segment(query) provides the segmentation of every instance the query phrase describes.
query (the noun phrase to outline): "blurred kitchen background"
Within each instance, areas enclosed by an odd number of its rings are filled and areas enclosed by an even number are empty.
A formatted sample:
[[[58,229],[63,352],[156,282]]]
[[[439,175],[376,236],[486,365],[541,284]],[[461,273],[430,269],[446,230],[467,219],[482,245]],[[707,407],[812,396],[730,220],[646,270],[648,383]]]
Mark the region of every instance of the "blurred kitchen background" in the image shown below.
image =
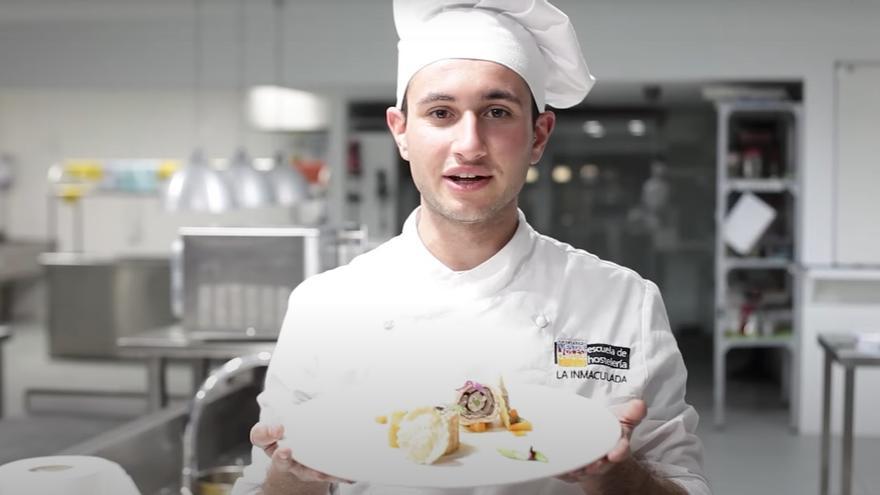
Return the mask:
[[[123,465],[144,493],[170,493],[209,474],[221,477],[245,460],[247,427],[256,419],[253,399],[290,290],[307,276],[338,265],[398,234],[403,221],[420,199],[384,125],[384,109],[393,104],[397,43],[389,0],[0,0],[0,463],[62,453],[99,455]],[[877,369],[859,368],[854,388],[854,455],[840,445],[844,374],[835,365],[831,401],[822,399],[824,355],[817,337],[842,338],[834,348],[862,352],[860,364],[880,364],[880,226],[875,196],[879,184],[880,4],[870,1],[555,1],[572,18],[597,85],[582,105],[558,112],[557,130],[541,163],[531,169],[520,202],[531,224],[544,233],[635,270],[659,285],[690,373],[688,395],[701,414],[707,470],[717,494],[818,492],[822,451],[831,452],[832,494],[851,479],[851,494],[877,493],[880,426]],[[826,451],[820,438],[824,403],[831,408],[833,441]]]

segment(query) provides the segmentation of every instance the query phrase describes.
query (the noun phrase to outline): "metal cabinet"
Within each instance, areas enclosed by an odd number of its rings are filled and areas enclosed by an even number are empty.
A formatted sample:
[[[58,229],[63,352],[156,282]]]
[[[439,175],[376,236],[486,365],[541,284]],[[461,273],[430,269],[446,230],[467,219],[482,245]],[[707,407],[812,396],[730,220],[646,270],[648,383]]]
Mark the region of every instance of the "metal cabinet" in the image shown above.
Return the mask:
[[[175,320],[170,308],[170,263],[168,258],[120,258],[96,257],[70,253],[46,253],[41,260],[46,269],[48,300],[48,322],[50,353],[55,357],[107,358],[116,356],[116,341],[118,337],[168,325]]]
[[[364,250],[365,232],[360,230],[290,227],[264,228],[191,227],[181,229],[179,249],[174,256],[174,305],[178,307],[184,329],[195,339],[275,340],[280,330],[291,291],[306,278],[345,263]]]

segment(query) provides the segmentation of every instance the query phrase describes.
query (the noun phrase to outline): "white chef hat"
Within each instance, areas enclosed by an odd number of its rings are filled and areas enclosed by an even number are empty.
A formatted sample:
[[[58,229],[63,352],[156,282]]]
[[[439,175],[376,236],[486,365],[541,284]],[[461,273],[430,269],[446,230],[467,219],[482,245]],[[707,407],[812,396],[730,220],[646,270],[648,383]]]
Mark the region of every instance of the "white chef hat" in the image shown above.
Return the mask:
[[[529,86],[539,110],[543,111],[546,104],[558,108],[565,108],[578,104],[588,93],[595,81],[584,60],[576,34],[567,16],[545,0],[394,0],[394,18],[399,37],[398,50],[397,108],[401,107],[406,88],[414,74],[424,67],[439,60],[455,58],[493,61],[509,68],[521,76]]]

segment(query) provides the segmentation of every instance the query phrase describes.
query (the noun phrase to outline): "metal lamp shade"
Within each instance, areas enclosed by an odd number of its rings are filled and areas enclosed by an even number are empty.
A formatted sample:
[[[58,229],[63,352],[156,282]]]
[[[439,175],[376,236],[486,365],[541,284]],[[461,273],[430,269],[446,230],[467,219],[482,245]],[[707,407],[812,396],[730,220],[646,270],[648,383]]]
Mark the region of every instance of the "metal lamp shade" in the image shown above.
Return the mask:
[[[274,191],[276,203],[282,206],[293,206],[307,199],[309,194],[307,181],[303,175],[284,160],[283,156],[277,155],[275,161],[275,165],[268,173],[271,185]]]
[[[217,213],[229,210],[234,207],[234,201],[227,184],[219,172],[208,165],[201,151],[196,150],[193,154],[188,163],[182,168],[174,173],[169,181],[165,197],[165,208],[169,211],[199,211]]]
[[[275,196],[266,176],[253,167],[252,161],[249,156],[243,149],[238,149],[226,174],[229,186],[233,193],[236,204],[242,208],[254,208],[267,206],[275,203]]]

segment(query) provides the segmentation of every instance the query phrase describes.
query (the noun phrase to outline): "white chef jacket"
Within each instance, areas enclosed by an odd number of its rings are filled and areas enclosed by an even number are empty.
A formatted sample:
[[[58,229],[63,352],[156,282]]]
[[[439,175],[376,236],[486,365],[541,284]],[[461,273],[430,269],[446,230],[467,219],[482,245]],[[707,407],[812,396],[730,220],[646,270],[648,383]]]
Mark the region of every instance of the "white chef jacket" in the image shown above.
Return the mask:
[[[280,424],[279,411],[325,393],[368,380],[384,380],[396,387],[409,380],[415,384],[440,377],[461,384],[467,378],[502,375],[506,381],[557,387],[613,405],[641,397],[648,406],[647,416],[634,431],[631,443],[634,454],[660,475],[681,484],[691,495],[710,494],[702,469],[702,445],[694,433],[699,415],[685,401],[686,372],[657,287],[634,272],[535,232],[520,211],[518,227],[512,239],[493,257],[471,270],[456,272],[445,266],[426,249],[417,232],[418,209],[409,216],[400,235],[344,266],[307,279],[292,292],[280,337],[267,373],[264,391],[258,396],[263,424]],[[333,488],[341,495],[496,495],[531,494],[582,495],[579,486],[547,478],[530,483],[463,490],[410,489],[354,483]],[[253,460],[233,492],[237,494],[257,493],[270,463],[262,449],[253,448]],[[340,412],[340,422],[353,411]]]

